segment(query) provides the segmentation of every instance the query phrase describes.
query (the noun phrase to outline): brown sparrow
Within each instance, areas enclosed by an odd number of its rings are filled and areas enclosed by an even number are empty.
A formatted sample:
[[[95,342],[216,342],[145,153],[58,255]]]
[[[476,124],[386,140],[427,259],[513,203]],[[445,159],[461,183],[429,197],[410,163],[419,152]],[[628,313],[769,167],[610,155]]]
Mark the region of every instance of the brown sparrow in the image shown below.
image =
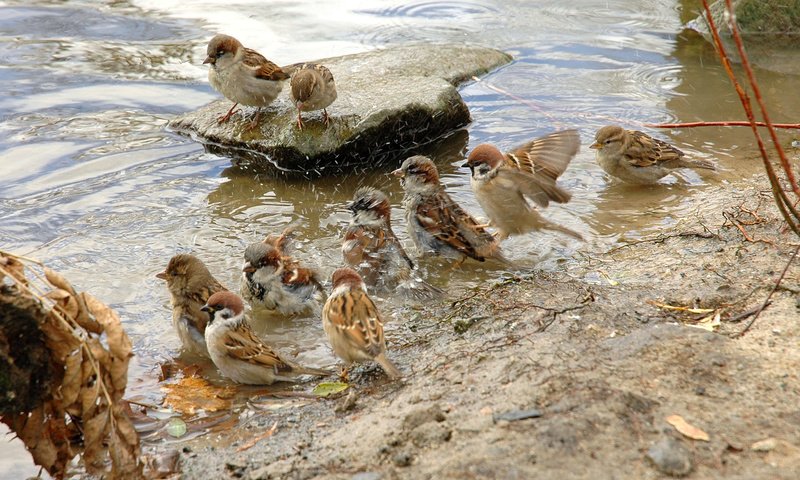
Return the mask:
[[[279,243],[258,242],[249,245],[245,250],[241,288],[242,295],[253,309],[254,314],[285,317],[306,316],[318,316],[326,299],[326,295],[314,270],[301,266],[298,262],[277,248]]]
[[[400,178],[405,191],[404,203],[408,232],[421,255],[431,254],[459,260],[459,264],[469,257],[483,262],[486,258],[494,258],[506,263],[495,238],[480,225],[477,221],[450,198],[439,181],[438,169],[429,158],[422,156],[412,156],[404,161],[401,167],[391,173]]]
[[[234,103],[230,110],[218,119],[219,124],[225,122],[233,115],[235,107],[239,104],[257,107],[256,114],[250,125],[253,129],[258,123],[261,108],[273,102],[283,88],[283,82],[290,77],[278,66],[255,51],[245,47],[236,38],[219,33],[211,39],[207,48],[207,57],[203,63],[210,64],[208,75],[209,82],[217,90]]]
[[[444,294],[441,290],[426,283],[414,275],[414,264],[408,256],[391,228],[391,207],[388,199],[383,192],[369,187],[362,187],[356,191],[353,200],[349,206],[352,216],[350,224],[344,235],[342,253],[345,263],[354,269],[368,285],[386,290],[400,289],[404,294],[420,299],[430,299]]]
[[[665,142],[654,138],[640,131],[626,130],[619,126],[612,125],[603,127],[596,133],[595,141],[589,148],[597,150],[597,160],[602,169],[611,175],[623,181],[635,184],[653,184],[676,169],[683,168],[696,168],[716,170],[714,163],[703,160],[683,158],[685,154],[676,148]]]
[[[208,357],[209,355],[204,336],[208,320],[208,315],[200,310],[212,294],[227,290],[211,274],[203,262],[195,256],[188,254],[178,254],[171,258],[165,270],[155,277],[165,280],[170,293],[173,312],[173,325],[185,349],[192,353]]]
[[[567,130],[547,135],[524,144],[507,153],[502,153],[494,146],[487,144],[478,145],[470,154],[465,166],[471,169],[470,183],[478,201],[490,220],[490,225],[496,227],[498,241],[510,236],[544,229],[557,231],[582,240],[581,234],[547,220],[530,204],[529,200],[542,208],[547,207],[550,201],[567,203],[571,196],[568,192],[556,185],[557,178],[563,173],[578,150],[580,142],[577,130]]]
[[[328,376],[332,373],[325,370],[303,367],[283,358],[262,340],[255,335],[244,313],[244,304],[241,298],[234,293],[225,291],[213,294],[201,309],[209,314],[211,318],[205,332],[205,338],[211,359],[223,375],[238,383],[258,385],[268,385],[278,381],[295,382],[300,375]]]
[[[333,75],[327,67],[314,63],[303,63],[284,68],[292,74],[290,83],[292,100],[298,110],[297,125],[302,131],[303,125],[301,113],[305,111],[323,110],[323,119],[326,127],[329,123],[329,116],[326,109],[337,99],[337,91]]]
[[[403,375],[386,356],[386,349],[381,316],[373,302],[367,294],[365,285],[358,273],[349,268],[339,268],[332,275],[332,292],[323,309],[322,318],[323,327],[336,355],[347,363],[377,361],[390,378],[398,378]]]

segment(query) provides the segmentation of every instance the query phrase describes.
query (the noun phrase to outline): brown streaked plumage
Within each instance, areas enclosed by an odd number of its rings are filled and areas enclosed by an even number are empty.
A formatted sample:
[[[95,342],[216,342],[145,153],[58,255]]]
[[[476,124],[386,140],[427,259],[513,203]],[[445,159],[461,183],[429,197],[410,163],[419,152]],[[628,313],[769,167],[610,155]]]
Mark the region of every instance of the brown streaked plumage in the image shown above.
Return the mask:
[[[208,352],[204,335],[209,316],[200,310],[212,294],[227,290],[212,275],[201,260],[191,254],[179,254],[172,257],[164,271],[156,275],[156,277],[165,280],[170,293],[173,313],[172,318],[173,325],[185,349],[190,352],[208,357]]]
[[[359,274],[349,268],[340,268],[335,271],[332,277],[332,292],[323,309],[322,321],[323,327],[336,355],[347,363],[375,361],[379,364],[390,378],[398,378],[403,375],[386,356],[386,347],[381,316],[374,304],[367,294],[365,286]]]
[[[507,263],[495,238],[480,225],[477,221],[450,198],[439,181],[438,170],[429,158],[422,156],[414,156],[405,160],[402,167],[391,173],[400,178],[405,190],[404,204],[409,234],[421,254],[440,255],[462,261],[467,257],[482,261],[491,258]]]
[[[320,64],[312,63],[301,63],[283,68],[292,74],[290,83],[292,100],[298,110],[297,125],[299,129],[303,129],[302,112],[306,111],[323,110],[323,121],[327,127],[330,121],[327,109],[337,98],[337,92],[334,77],[328,68]]]
[[[279,381],[296,382],[298,376],[305,375],[328,376],[331,372],[320,369],[304,367],[284,358],[254,334],[244,312],[244,303],[238,295],[225,291],[212,295],[202,309],[210,314],[211,320],[206,330],[205,336],[211,359],[223,375],[239,383],[259,385],[267,385]]]
[[[265,241],[251,244],[245,249],[241,291],[244,298],[251,306],[257,314],[286,317],[318,315],[326,298],[325,294],[315,270],[303,266],[295,259],[282,253],[276,246],[284,246],[289,237],[284,236],[282,242],[281,237],[274,238],[273,242],[268,244],[270,236]]]
[[[599,129],[595,137],[595,141],[589,148],[597,150],[597,159],[600,166],[609,174],[628,183],[639,184],[653,184],[676,169],[685,168],[716,170],[715,164],[705,160],[685,158],[684,152],[663,141],[652,137],[640,131],[628,130],[616,125],[610,125]]]
[[[578,150],[580,142],[577,130],[566,130],[553,133],[526,143],[507,153],[503,153],[491,144],[481,144],[472,150],[465,165],[471,169],[470,183],[478,201],[490,220],[490,224],[496,228],[499,241],[511,235],[516,235],[544,229],[556,231],[581,239],[581,234],[545,219],[529,201],[543,208],[548,206],[550,201],[565,203],[570,200],[571,194],[556,184],[556,180],[563,173]]]
[[[207,57],[203,63],[210,65],[208,76],[210,84],[218,91],[234,103],[230,110],[218,119],[219,124],[229,120],[238,104],[257,107],[256,115],[251,123],[251,128],[258,124],[261,108],[273,102],[283,88],[283,82],[290,77],[278,66],[255,51],[245,47],[234,37],[222,34],[218,34],[211,39],[207,48]]]

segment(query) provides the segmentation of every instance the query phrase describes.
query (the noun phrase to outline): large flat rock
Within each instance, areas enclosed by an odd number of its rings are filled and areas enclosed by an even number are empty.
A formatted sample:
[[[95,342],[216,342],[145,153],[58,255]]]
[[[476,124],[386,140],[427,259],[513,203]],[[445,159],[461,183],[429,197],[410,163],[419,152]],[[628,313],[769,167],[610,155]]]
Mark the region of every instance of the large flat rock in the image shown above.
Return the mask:
[[[484,47],[449,44],[421,44],[397,47],[357,54],[317,60],[330,68],[337,82],[338,98],[328,109],[331,119],[329,127],[324,125],[321,112],[304,113],[305,128],[301,130],[296,127],[296,110],[290,102],[288,81],[277,100],[262,110],[260,125],[250,128],[250,122],[254,109],[246,108],[223,125],[216,120],[230,108],[231,102],[222,98],[196,111],[178,116],[169,123],[171,130],[197,138],[211,151],[231,156],[235,162],[243,160],[254,166],[312,176],[331,174],[350,169],[354,165],[369,167],[393,162],[412,154],[417,147],[431,143],[470,122],[470,114],[455,86],[511,61],[511,55]]]

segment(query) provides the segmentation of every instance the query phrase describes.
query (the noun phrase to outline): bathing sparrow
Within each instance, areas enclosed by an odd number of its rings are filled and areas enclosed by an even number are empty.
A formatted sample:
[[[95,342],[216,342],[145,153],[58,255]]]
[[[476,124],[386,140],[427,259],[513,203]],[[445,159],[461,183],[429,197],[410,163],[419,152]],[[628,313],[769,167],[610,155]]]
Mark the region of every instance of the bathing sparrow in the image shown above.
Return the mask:
[[[205,337],[211,359],[223,375],[238,383],[257,385],[268,385],[278,381],[296,382],[298,376],[305,375],[326,376],[332,373],[321,369],[303,367],[282,357],[263,341],[255,335],[244,313],[244,304],[241,298],[234,293],[225,291],[212,295],[201,309],[209,314],[211,318],[205,332]]]
[[[713,163],[705,160],[684,158],[685,153],[665,142],[654,138],[640,131],[627,130],[615,125],[600,128],[595,137],[595,141],[589,148],[597,150],[597,160],[602,169],[611,175],[625,182],[636,184],[653,184],[665,176],[680,168],[696,168],[712,170],[717,169]]]

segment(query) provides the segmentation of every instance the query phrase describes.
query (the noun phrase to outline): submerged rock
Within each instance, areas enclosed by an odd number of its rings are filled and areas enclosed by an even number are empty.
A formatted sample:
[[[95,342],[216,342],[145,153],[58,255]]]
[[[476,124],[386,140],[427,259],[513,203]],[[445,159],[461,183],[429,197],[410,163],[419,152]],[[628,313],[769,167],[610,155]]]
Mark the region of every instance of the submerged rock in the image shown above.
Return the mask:
[[[295,121],[297,113],[290,100],[288,84],[275,102],[262,110],[260,124],[253,128],[249,126],[254,110],[246,107],[223,125],[216,120],[230,108],[231,102],[223,98],[197,110],[177,117],[168,124],[174,131],[198,138],[211,152],[231,155],[236,163],[245,162],[260,169],[276,169],[308,176],[320,176],[349,170],[354,166],[369,167],[391,163],[412,154],[417,147],[430,143],[467,124],[470,120],[469,111],[455,87],[461,83],[511,61],[508,54],[489,48],[451,44],[439,45],[419,44],[319,60],[332,71],[337,84],[338,98],[328,109],[331,119],[330,125],[324,126],[321,112],[304,113],[304,130],[298,129]]]

